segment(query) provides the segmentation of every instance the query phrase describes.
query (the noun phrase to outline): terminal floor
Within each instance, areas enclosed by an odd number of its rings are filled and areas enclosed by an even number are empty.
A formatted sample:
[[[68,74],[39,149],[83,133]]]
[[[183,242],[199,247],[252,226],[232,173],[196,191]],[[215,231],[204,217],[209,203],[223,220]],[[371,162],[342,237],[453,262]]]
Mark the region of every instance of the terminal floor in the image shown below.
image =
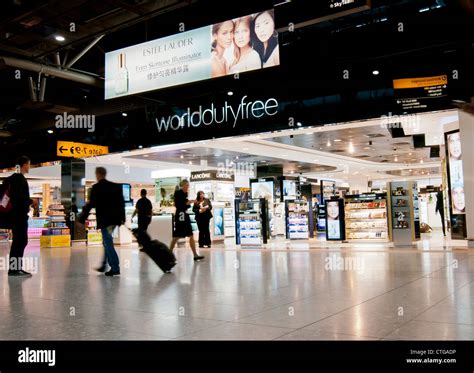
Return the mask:
[[[28,264],[37,272],[31,279],[8,278],[4,267],[9,245],[0,243],[0,253],[3,266],[0,275],[0,339],[7,340],[325,340],[470,340],[474,339],[474,252],[449,240],[434,245],[431,251],[429,239],[410,248],[393,248],[383,244],[368,245],[332,244],[325,248],[320,242],[292,243],[282,240],[263,248],[238,248],[221,244],[210,250],[202,250],[206,260],[194,263],[189,249],[183,245],[177,249],[178,264],[171,274],[164,274],[134,245],[120,247],[121,277],[108,278],[94,271],[102,254],[102,248],[76,245],[71,248],[39,249],[37,241],[32,241],[27,249]]]

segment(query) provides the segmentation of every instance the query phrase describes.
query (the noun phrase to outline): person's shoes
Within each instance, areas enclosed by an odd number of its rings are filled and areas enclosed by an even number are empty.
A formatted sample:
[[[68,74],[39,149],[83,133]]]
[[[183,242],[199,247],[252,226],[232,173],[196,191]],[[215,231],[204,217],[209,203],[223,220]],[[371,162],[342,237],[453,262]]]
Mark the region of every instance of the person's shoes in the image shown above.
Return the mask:
[[[32,275],[32,274],[22,270],[12,270],[8,271],[8,276],[13,277],[31,277]]]
[[[98,272],[101,272],[102,273],[106,272],[106,266],[102,266],[98,268],[96,268],[97,273]]]
[[[194,261],[199,261],[204,259],[206,257],[199,255],[194,257]]]
[[[107,272],[105,272],[105,276],[113,276],[120,275],[120,271],[115,271],[111,270]]]

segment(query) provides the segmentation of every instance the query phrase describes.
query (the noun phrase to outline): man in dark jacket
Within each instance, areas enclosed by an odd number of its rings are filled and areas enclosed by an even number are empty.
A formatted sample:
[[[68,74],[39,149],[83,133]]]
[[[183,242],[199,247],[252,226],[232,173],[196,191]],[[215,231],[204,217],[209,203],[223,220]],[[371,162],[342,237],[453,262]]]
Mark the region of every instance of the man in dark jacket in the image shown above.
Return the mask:
[[[443,185],[441,185],[437,194],[436,208],[435,211],[437,213],[439,212],[442,224],[442,228],[444,236],[446,236],[445,225],[444,202],[443,189]]]
[[[28,157],[22,155],[17,162],[17,172],[3,181],[10,189],[10,195],[12,207],[10,214],[12,233],[13,236],[9,260],[9,276],[30,277],[31,274],[23,270],[22,262],[23,262],[24,251],[28,243],[28,215],[32,201],[30,198],[28,183],[24,175],[28,173],[30,168],[30,161]]]
[[[125,206],[121,184],[117,184],[106,180],[106,169],[102,167],[96,167],[96,173],[97,183],[93,185],[89,201],[84,208],[79,220],[83,225],[93,207],[96,211],[97,226],[101,231],[105,254],[102,265],[96,271],[105,272],[105,276],[112,276],[120,274],[119,258],[114,247],[112,233],[117,226],[124,224],[125,220]],[[107,263],[111,267],[110,271],[106,272]]]
[[[141,193],[141,198],[137,201],[135,210],[132,216],[132,220],[135,215],[138,215],[138,229],[142,230],[146,232],[148,227],[152,220],[153,206],[150,200],[146,197],[147,193],[146,189],[142,189],[140,195]]]

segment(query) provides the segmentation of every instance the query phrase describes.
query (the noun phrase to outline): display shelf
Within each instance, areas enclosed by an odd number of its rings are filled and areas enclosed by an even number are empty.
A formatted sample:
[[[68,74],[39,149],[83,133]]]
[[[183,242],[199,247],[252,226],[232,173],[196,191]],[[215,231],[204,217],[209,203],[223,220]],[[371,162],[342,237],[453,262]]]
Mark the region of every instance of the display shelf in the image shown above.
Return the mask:
[[[9,230],[5,229],[0,229],[0,242],[5,241],[9,242],[8,241],[9,239]]]
[[[352,240],[385,241],[389,239],[388,228],[387,198],[386,194],[380,194],[372,194],[350,195],[345,197],[345,220],[346,240]]]
[[[40,239],[40,248],[67,247],[71,245],[70,231],[66,223],[65,215],[64,210],[64,205],[54,204],[49,206],[48,211],[49,221],[47,225],[47,228],[43,230]]]
[[[286,238],[291,240],[292,239],[309,239],[309,206],[308,202],[304,201],[287,200],[285,203],[286,221]]]
[[[90,245],[97,245],[102,244],[102,235],[101,231],[97,229],[97,225],[96,212],[94,208],[90,211],[87,221],[86,219],[87,239],[87,244]]]
[[[245,202],[238,200],[235,201],[235,219],[236,243],[244,246],[247,245],[259,245],[266,242],[268,237],[269,225],[267,214],[267,202],[263,199],[258,199]]]

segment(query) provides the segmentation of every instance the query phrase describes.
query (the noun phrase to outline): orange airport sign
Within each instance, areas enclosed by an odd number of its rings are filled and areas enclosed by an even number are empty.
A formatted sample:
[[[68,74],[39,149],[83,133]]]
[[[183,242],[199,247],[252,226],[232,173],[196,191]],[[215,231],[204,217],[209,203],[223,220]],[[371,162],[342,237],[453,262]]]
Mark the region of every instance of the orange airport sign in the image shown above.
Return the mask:
[[[57,156],[64,157],[82,158],[87,157],[97,156],[104,155],[109,153],[108,146],[103,146],[90,144],[76,143],[78,142],[57,141]]]
[[[399,79],[393,80],[394,89],[420,88],[427,87],[442,85],[446,85],[448,81],[447,75],[442,75],[440,76],[427,77],[415,78],[411,78]]]

